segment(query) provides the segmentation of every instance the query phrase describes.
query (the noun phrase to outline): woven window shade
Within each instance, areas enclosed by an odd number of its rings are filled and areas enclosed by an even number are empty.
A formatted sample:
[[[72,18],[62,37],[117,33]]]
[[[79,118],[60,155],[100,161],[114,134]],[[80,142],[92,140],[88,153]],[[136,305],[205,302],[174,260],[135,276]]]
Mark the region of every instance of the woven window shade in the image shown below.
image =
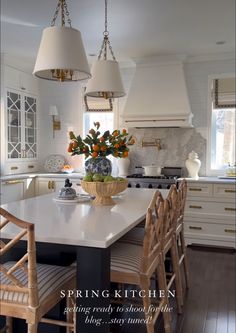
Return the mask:
[[[214,107],[215,109],[224,108],[231,108],[236,107],[236,101],[235,82],[235,78],[224,78],[220,79],[215,79],[213,83],[213,98]]]

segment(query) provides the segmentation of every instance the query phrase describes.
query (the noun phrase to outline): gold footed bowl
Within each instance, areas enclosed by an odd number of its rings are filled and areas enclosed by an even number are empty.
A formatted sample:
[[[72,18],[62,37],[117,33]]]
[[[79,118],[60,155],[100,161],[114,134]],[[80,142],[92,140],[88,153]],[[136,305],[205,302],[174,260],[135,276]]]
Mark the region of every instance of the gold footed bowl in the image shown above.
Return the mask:
[[[109,205],[113,205],[116,204],[112,197],[113,196],[118,194],[126,189],[128,185],[128,180],[117,181],[99,182],[89,182],[82,180],[81,183],[83,190],[91,195],[95,196],[95,199],[93,200],[93,204],[99,206]]]

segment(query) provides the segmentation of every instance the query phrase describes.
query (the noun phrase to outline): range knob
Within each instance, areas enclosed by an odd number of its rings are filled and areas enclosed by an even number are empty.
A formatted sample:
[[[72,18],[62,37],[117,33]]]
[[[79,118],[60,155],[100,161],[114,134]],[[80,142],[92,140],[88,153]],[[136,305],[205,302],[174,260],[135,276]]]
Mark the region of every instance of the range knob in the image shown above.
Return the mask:
[[[169,185],[171,184],[167,185],[167,189],[170,189],[171,185]]]
[[[150,184],[149,183],[148,188],[152,189],[150,188],[153,188],[153,186],[154,185]]]
[[[162,185],[158,185],[157,189],[158,187],[158,189],[162,189]]]
[[[135,186],[136,188],[140,188],[140,184],[136,184]]]
[[[129,183],[128,182],[128,187],[131,188],[133,186]]]

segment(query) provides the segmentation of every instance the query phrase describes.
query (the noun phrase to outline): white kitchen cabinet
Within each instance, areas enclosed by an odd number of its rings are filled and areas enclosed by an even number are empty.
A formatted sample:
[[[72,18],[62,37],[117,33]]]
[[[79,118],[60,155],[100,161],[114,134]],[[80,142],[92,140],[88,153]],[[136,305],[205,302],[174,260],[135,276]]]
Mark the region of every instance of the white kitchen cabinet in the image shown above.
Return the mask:
[[[2,136],[7,140],[2,140],[1,144],[2,154],[2,168],[3,174],[16,174],[37,171],[37,156],[38,124],[38,107],[37,86],[37,82],[33,76],[8,66],[3,66],[3,88],[1,89],[2,105],[4,112],[1,113],[1,126]]]
[[[25,184],[24,180],[8,180],[10,181],[5,181],[1,182],[1,204],[3,204],[14,201],[20,200],[24,198],[24,190]]]
[[[63,178],[43,178],[39,177],[41,178],[37,178],[36,183],[36,195],[40,195],[56,192],[58,193],[61,188],[64,187],[66,177],[62,179]],[[75,192],[79,192],[80,186],[80,179],[70,179],[73,185],[71,186],[77,191]]]
[[[29,94],[30,93],[24,93],[14,90],[7,89],[6,94],[6,122],[7,144],[7,159],[11,160],[27,158],[30,159],[35,159],[37,156],[37,97]]]
[[[185,224],[185,236],[187,244],[198,244],[219,246],[232,247],[236,248],[236,227],[235,222],[236,206],[235,202],[236,192],[236,185],[227,183],[224,184],[210,183],[188,182],[188,189],[185,210],[185,216],[184,220]]]
[[[17,179],[11,180],[1,181],[0,185],[1,189],[0,191],[1,195],[0,198],[1,204],[5,204],[6,203],[24,199],[34,197],[35,193],[35,179],[33,178],[28,178],[26,179]]]
[[[4,86],[7,88],[12,88],[21,91],[26,91],[30,93],[38,95],[37,94],[38,90],[37,79],[30,74],[21,71],[15,68],[8,66],[4,65]]]

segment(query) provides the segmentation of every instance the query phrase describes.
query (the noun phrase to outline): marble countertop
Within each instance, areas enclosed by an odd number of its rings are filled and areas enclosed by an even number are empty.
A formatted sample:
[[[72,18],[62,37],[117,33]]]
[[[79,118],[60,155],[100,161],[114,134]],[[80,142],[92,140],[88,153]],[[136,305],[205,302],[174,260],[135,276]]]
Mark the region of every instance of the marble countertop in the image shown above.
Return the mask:
[[[1,206],[12,214],[21,219],[35,224],[35,229],[36,241],[58,244],[64,244],[78,246],[85,246],[103,248],[108,247],[130,230],[145,218],[147,208],[155,191],[154,189],[138,189],[128,188],[121,195],[114,198],[116,204],[113,206],[94,206],[91,201],[79,203],[60,203],[53,200],[55,193],[9,203]],[[13,235],[16,230],[15,226],[11,225],[2,230],[2,237],[9,238]],[[160,190],[164,197],[168,195],[168,190]]]
[[[208,177],[199,177],[199,179],[197,180],[192,178],[188,178],[186,177],[187,182],[194,182],[205,183],[203,182],[210,183],[222,183],[235,184],[236,178],[220,178],[224,176],[214,177],[210,177],[210,176]],[[183,178],[178,179],[180,180]]]
[[[23,179],[40,177],[49,178],[71,178],[82,179],[84,175],[80,172],[66,173],[44,173],[39,172],[37,173],[27,173],[21,174],[9,175],[1,176],[0,179],[1,181],[5,181],[19,179]]]

